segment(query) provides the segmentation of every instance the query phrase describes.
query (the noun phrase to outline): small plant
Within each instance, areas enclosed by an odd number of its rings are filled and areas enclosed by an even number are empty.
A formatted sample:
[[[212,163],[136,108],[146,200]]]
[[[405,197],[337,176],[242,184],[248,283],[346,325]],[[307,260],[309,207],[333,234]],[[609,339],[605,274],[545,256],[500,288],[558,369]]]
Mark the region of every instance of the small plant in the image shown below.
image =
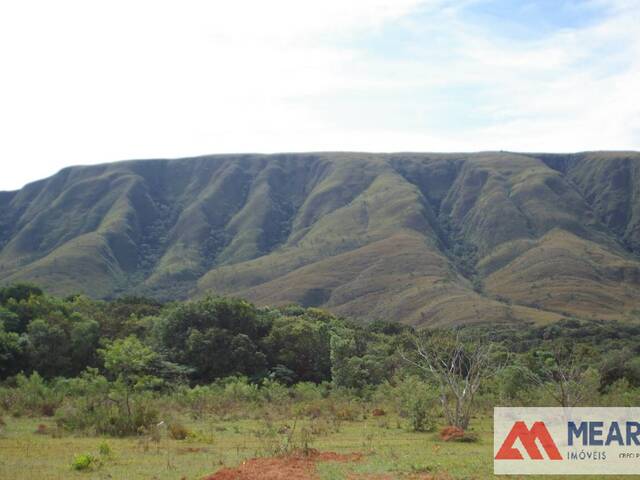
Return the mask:
[[[411,430],[417,432],[425,432],[432,431],[435,427],[435,407],[437,400],[436,392],[427,384],[416,377],[407,377],[397,386],[396,391],[400,408],[399,414],[408,419]]]
[[[168,431],[170,438],[177,440],[184,440],[190,435],[190,431],[182,424],[178,422],[174,422],[169,424]]]
[[[112,450],[109,444],[105,441],[100,444],[98,448],[99,454],[103,457],[110,457],[112,454]]]
[[[432,431],[435,426],[431,412],[430,403],[420,396],[416,396],[408,401],[407,408],[408,419],[412,430],[416,432],[425,432]]]
[[[99,462],[97,458],[90,454],[80,454],[75,457],[71,465],[71,469],[78,471],[86,471],[92,469],[97,466]]]

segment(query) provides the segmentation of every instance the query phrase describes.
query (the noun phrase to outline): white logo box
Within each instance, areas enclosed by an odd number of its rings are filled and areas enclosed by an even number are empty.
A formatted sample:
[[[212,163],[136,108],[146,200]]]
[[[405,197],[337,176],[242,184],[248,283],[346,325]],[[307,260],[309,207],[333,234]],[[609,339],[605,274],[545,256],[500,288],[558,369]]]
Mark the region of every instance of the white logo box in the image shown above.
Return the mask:
[[[611,475],[640,474],[640,445],[636,445],[635,441],[640,442],[640,408],[605,407],[558,408],[554,407],[495,407],[494,412],[494,474],[526,475],[557,474],[569,475],[574,474]],[[521,455],[523,459],[495,459],[517,422],[523,422],[529,430],[538,422],[543,422],[562,459],[552,460],[539,438],[516,438],[510,450],[506,445],[506,452],[513,456],[513,448]],[[534,443],[543,458],[537,460],[531,459],[522,440]],[[577,428],[572,430],[573,445],[569,445],[569,422],[573,422]],[[548,448],[552,456],[554,448]],[[543,431],[538,424],[537,432]],[[517,430],[522,431],[522,423]],[[604,444],[609,440],[609,445]]]

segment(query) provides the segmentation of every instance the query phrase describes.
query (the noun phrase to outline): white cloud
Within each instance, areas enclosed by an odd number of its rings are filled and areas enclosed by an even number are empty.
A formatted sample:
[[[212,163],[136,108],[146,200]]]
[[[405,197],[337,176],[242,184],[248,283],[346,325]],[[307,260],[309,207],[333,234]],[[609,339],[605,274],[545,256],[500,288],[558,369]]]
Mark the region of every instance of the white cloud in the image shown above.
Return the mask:
[[[298,0],[172,1],[7,1],[0,3],[0,121],[1,189],[14,188],[68,165],[132,158],[183,156],[215,152],[333,150],[468,150],[495,149],[563,151],[603,148],[640,148],[639,94],[640,22],[638,3],[625,0],[592,0],[610,6],[612,15],[589,27],[563,30],[539,39],[513,41],[500,36],[495,25],[482,25],[465,16],[463,6],[482,0],[455,2],[448,0],[328,0],[312,2]],[[403,54],[378,50],[391,40],[390,26],[406,34]]]

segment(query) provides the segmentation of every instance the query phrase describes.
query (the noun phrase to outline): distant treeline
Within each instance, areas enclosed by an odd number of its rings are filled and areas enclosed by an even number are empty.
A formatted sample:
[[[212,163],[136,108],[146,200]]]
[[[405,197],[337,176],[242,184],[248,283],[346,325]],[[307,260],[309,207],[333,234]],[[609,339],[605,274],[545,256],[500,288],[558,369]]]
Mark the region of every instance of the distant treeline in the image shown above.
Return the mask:
[[[108,360],[120,352],[124,358],[140,358],[145,373],[166,383],[208,384],[225,377],[242,376],[255,383],[268,379],[289,385],[299,382],[331,382],[337,386],[361,390],[393,379],[399,371],[410,368],[399,353],[404,348],[409,350],[414,332],[411,327],[392,322],[355,323],[318,309],[293,306],[277,308],[257,307],[242,299],[214,297],[185,302],[160,303],[148,298],[126,297],[111,301],[96,301],[80,295],[58,298],[46,294],[35,285],[16,284],[0,288],[0,379],[37,372],[46,379],[78,376],[90,366],[109,375]],[[521,391],[527,377],[521,374],[523,368],[535,372],[556,359],[558,351],[572,356],[583,370],[589,368],[596,374],[598,387],[602,391],[621,379],[631,386],[640,386],[640,324],[608,321],[567,320],[549,325],[501,324],[458,327],[459,333],[473,341],[495,343],[494,354],[506,366],[501,371],[500,388]]]

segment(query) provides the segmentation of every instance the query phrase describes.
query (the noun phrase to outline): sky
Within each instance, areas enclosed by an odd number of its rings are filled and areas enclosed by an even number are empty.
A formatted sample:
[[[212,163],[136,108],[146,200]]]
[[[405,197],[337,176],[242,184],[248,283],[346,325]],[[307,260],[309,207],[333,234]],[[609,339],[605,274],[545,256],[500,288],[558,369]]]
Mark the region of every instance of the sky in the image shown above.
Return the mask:
[[[0,4],[0,190],[13,190],[68,166],[138,158],[172,158],[213,153],[327,151],[471,151],[494,150],[561,152],[640,149],[640,0],[213,0],[108,0],[3,0]]]

